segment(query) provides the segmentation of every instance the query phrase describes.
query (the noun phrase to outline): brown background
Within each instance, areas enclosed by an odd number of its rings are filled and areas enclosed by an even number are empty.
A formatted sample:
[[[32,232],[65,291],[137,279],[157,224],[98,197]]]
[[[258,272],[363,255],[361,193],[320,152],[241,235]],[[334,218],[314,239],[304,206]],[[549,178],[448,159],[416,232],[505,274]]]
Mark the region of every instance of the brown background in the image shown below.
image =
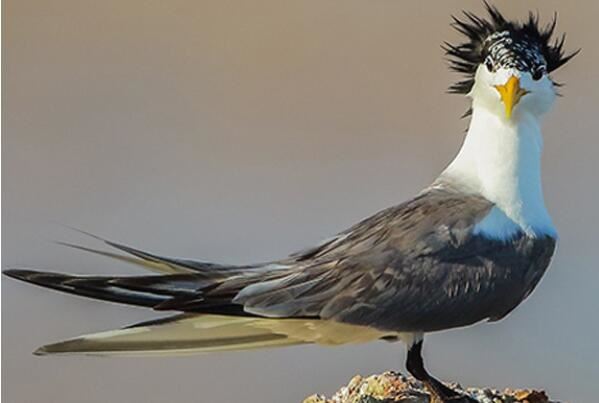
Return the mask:
[[[406,199],[428,184],[457,152],[467,122],[458,118],[468,105],[464,99],[443,93],[454,77],[445,67],[439,44],[458,37],[448,26],[450,15],[464,9],[481,11],[481,1],[318,0],[182,1],[5,0],[4,4],[3,179],[3,267],[18,265],[80,273],[140,273],[138,269],[53,245],[51,239],[94,243],[61,225],[71,225],[159,253],[235,263],[275,258],[315,242],[384,207]],[[599,370],[597,206],[599,66],[599,1],[496,1],[509,16],[523,16],[531,8],[548,17],[557,9],[560,14],[559,30],[567,32],[569,48],[583,47],[583,53],[555,76],[568,84],[545,126],[544,178],[547,202],[560,231],[561,243],[554,264],[532,297],[503,322],[431,335],[425,350],[431,370],[441,377],[475,385],[543,387],[556,398],[577,402],[594,402]],[[153,316],[151,312],[81,299],[2,280],[3,399],[7,402],[296,402],[312,392],[332,392],[356,373],[367,374],[391,368],[403,369],[404,347],[383,343],[328,349],[310,346],[276,350],[179,358],[35,358],[30,353],[38,345],[70,336],[117,327]]]

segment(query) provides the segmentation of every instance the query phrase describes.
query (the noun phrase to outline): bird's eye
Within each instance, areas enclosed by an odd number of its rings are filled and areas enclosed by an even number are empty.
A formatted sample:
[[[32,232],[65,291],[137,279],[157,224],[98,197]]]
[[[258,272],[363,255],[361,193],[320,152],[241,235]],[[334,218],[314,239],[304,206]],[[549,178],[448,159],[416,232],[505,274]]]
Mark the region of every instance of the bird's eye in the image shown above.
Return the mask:
[[[485,65],[488,71],[489,72],[493,72],[494,66],[493,62],[491,58],[487,58],[485,61]]]
[[[541,79],[544,75],[546,71],[546,67],[544,66],[539,66],[532,71],[532,76],[533,80],[537,81]]]

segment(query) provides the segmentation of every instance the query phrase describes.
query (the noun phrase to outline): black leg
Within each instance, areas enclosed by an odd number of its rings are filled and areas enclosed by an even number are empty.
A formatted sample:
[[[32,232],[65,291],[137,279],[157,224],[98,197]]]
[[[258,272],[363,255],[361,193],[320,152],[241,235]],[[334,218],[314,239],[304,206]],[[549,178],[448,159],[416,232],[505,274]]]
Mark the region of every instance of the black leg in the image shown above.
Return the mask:
[[[406,365],[408,371],[418,380],[424,383],[424,384],[431,394],[434,402],[451,403],[466,402],[474,402],[476,401],[455,391],[448,387],[430,375],[425,369],[422,356],[422,349],[423,341],[421,340],[412,345],[408,351]]]

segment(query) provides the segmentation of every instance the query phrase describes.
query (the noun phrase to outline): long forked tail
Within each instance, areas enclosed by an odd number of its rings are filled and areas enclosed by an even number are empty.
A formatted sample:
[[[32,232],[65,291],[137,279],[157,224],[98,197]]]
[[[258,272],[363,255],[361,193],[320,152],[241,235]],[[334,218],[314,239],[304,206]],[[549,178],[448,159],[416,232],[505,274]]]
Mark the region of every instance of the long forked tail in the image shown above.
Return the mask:
[[[185,313],[142,323],[120,329],[82,336],[41,347],[35,351],[35,355],[74,354],[101,355],[181,355],[210,352],[242,350],[309,344],[334,345],[363,342],[392,337],[397,335],[361,326],[355,326],[317,318],[265,318],[245,313],[241,307],[234,311],[226,302],[220,306],[209,306],[201,309],[205,313]],[[154,276],[143,277],[150,285],[152,280],[161,286],[154,286],[151,292],[138,291],[140,277],[120,278],[77,277],[61,274],[9,269],[5,274],[38,285],[80,295],[111,301],[156,308],[166,301],[172,301],[173,288],[183,295],[190,289],[184,275]]]
[[[43,347],[37,350],[35,354],[76,353],[105,354],[172,354],[252,348],[296,344],[301,341],[289,339],[285,334],[277,334],[266,328],[252,326],[256,318],[243,312],[243,308],[232,304],[230,299],[219,297],[219,302],[197,307],[204,298],[203,292],[216,287],[224,281],[252,271],[252,267],[228,266],[196,261],[159,256],[88,234],[123,253],[102,250],[66,243],[59,244],[133,264],[159,274],[139,276],[86,276],[22,269],[11,269],[3,271],[4,275],[32,284],[76,295],[107,301],[162,310],[186,311],[190,302],[194,302],[196,314],[184,313],[168,318],[147,322],[126,328],[84,336]]]
[[[81,276],[21,269],[13,269],[2,272],[7,276],[33,284],[77,295],[108,301],[152,308],[156,310],[172,310],[183,312],[173,316],[142,323],[121,329],[82,336],[41,347],[34,354],[41,355],[74,353],[96,355],[174,355],[221,351],[241,350],[312,343],[330,345],[362,342],[386,337],[391,335],[368,328],[312,318],[266,318],[246,313],[242,306],[233,302],[233,298],[243,287],[256,281],[268,279],[269,269],[264,266],[227,266],[158,256],[108,241],[104,242],[128,254],[109,252],[68,244],[68,246],[135,264],[161,274],[129,277]],[[274,266],[274,271],[280,270],[280,266]],[[224,291],[218,288],[225,283]]]
[[[226,302],[220,305],[207,307],[199,314],[185,313],[162,319],[141,323],[127,328],[86,335],[42,347],[35,351],[36,355],[79,353],[94,355],[175,355],[219,351],[240,350],[301,344],[302,340],[291,338],[285,333],[275,332],[263,323],[268,320],[244,314],[242,309],[237,309],[234,315],[217,315],[208,312],[233,312],[231,304]],[[77,276],[55,273],[16,269],[3,271],[5,275],[37,285],[77,295],[108,301],[152,308],[160,310],[163,303],[181,300],[197,300],[201,298],[201,289],[213,283],[196,275],[178,274],[126,277]]]

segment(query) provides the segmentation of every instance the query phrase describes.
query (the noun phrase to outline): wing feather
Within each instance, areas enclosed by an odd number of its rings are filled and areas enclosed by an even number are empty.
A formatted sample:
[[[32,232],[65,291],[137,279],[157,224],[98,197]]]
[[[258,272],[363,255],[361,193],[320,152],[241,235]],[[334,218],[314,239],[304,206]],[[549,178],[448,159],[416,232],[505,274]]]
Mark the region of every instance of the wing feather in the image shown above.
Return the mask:
[[[382,337],[399,332],[423,332],[468,325],[484,319],[499,319],[518,305],[534,288],[548,265],[555,246],[554,238],[533,238],[521,233],[508,242],[484,239],[472,231],[494,206],[487,199],[436,185],[404,204],[381,211],[318,246],[293,255],[283,260],[259,265],[230,266],[159,256],[91,235],[127,255],[68,244],[67,246],[140,265],[163,275],[131,277],[84,277],[24,270],[7,270],[5,274],[35,284],[93,298],[195,314],[157,323],[79,338],[48,347],[47,352],[83,351],[92,352],[216,351],[302,343],[340,343]],[[212,332],[196,332],[209,326]]]
[[[269,317],[315,316],[322,319],[397,331],[431,331],[469,325],[485,319],[501,317],[520,303],[532,291],[548,264],[556,242],[550,238],[533,238],[521,233],[508,242],[487,239],[475,234],[473,230],[494,205],[482,197],[440,188],[432,188],[404,204],[383,211],[359,223],[333,241],[325,242],[321,248],[305,252],[310,258],[285,276],[274,280],[249,284],[232,301],[242,304],[247,312]]]
[[[273,319],[238,317],[218,315],[192,315],[186,314],[135,325],[122,329],[86,335],[41,347],[35,353],[39,355],[63,354],[116,355],[182,355],[212,352],[247,350],[259,348],[288,346],[311,343],[330,345],[357,343],[396,335],[367,328],[328,321],[292,319]]]

